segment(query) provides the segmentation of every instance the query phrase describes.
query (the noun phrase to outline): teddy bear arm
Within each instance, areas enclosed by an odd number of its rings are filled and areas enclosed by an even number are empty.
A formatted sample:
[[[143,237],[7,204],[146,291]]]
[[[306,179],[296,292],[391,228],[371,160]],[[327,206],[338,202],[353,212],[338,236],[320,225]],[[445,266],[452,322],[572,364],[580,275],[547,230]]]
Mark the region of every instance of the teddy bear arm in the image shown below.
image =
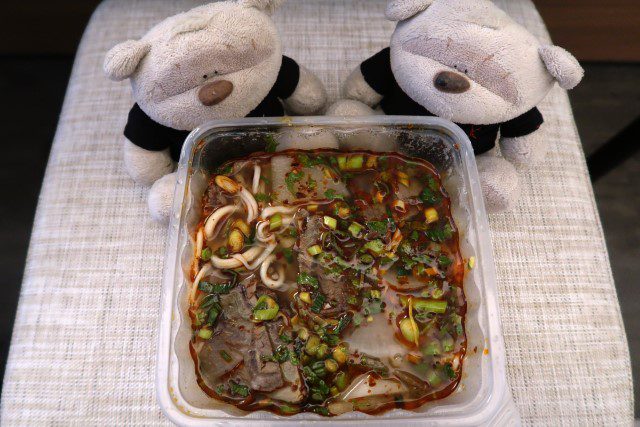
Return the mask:
[[[124,155],[125,167],[128,173],[135,182],[142,185],[151,185],[163,176],[172,172],[175,167],[168,148],[160,151],[153,151],[144,149],[136,145],[129,140],[125,138]]]
[[[298,83],[293,93],[287,98],[283,100],[286,108],[290,113],[298,115],[311,115],[320,112],[324,107],[327,101],[327,93],[324,86],[318,77],[302,65],[299,65],[299,78]]]
[[[348,77],[343,86],[342,91],[344,98],[359,101],[373,108],[380,103],[384,96],[380,94],[371,87],[366,80],[359,65]]]

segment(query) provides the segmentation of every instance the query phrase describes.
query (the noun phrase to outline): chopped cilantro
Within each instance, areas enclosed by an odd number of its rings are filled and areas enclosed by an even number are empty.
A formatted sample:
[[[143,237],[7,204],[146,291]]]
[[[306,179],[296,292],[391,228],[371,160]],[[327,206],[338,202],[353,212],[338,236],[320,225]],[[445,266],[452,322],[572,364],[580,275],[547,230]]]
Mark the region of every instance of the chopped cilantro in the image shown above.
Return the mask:
[[[288,263],[292,263],[293,261],[293,250],[290,248],[284,248],[282,251],[283,256]]]
[[[231,289],[235,286],[235,283],[213,284],[205,281],[201,281],[198,285],[198,289],[203,292],[210,294],[225,294],[229,293]]]
[[[427,184],[430,189],[435,192],[438,191],[439,187],[437,182],[433,177],[429,176],[427,179]]]
[[[329,189],[325,191],[324,194],[327,199],[333,200],[337,199],[344,200],[344,195],[338,194],[333,189]]]
[[[284,332],[279,335],[280,342],[281,341],[288,344],[289,343],[290,343],[293,341],[292,338],[285,333]]]
[[[433,205],[439,203],[440,201],[440,197],[434,191],[427,187],[425,187],[419,197],[422,202],[429,205]]]
[[[210,260],[212,253],[211,249],[208,246],[201,251],[201,260],[206,262]]]
[[[409,276],[411,273],[411,271],[407,269],[402,268],[398,268],[396,273],[397,277],[402,277]]]
[[[228,165],[223,165],[217,168],[216,170],[216,174],[219,175],[230,175],[233,169],[232,164],[226,164]]]
[[[329,411],[326,407],[322,406],[314,406],[312,410],[316,413],[320,415],[326,416],[330,416]]]
[[[449,379],[453,380],[456,378],[456,374],[452,367],[451,363],[447,363],[443,366],[443,370],[448,377]]]
[[[265,136],[265,138],[266,143],[265,148],[265,152],[270,153],[274,153],[276,150],[279,144],[278,142],[273,135],[269,135]]]
[[[453,261],[448,257],[445,255],[441,255],[438,259],[439,264],[443,267],[447,267],[451,265]]]
[[[446,225],[442,228],[430,229],[425,232],[426,236],[431,240],[437,242],[442,242],[446,240],[451,238],[453,234],[453,230],[449,224],[444,224]]]
[[[312,190],[316,188],[317,186],[317,182],[310,176],[309,175],[308,184],[308,188]]]
[[[248,396],[250,391],[249,387],[246,386],[239,383],[235,383],[232,379],[229,383],[230,391],[232,395],[236,395],[242,397],[246,397]]]
[[[294,184],[299,181],[304,177],[304,172],[302,171],[292,171],[287,174],[285,178],[285,182],[290,193],[294,195]]]
[[[267,203],[271,201],[271,196],[267,194],[261,193],[258,193],[254,194],[254,197],[257,202],[263,202]]]

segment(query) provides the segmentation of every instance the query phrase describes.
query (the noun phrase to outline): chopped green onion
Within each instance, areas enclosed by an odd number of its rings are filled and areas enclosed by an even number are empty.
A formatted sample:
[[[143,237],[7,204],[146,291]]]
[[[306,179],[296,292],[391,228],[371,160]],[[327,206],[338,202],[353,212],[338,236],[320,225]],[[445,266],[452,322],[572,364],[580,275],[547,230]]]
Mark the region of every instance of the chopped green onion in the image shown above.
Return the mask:
[[[278,306],[274,308],[264,309],[260,310],[256,310],[253,312],[253,316],[256,321],[266,321],[273,320],[277,315],[279,310]]]
[[[452,337],[448,335],[442,339],[442,346],[444,351],[446,352],[450,352],[454,350],[454,341]]]
[[[211,249],[208,246],[201,251],[201,260],[206,262],[210,260],[212,253]]]
[[[363,228],[364,227],[356,222],[354,222],[349,226],[348,230],[351,234],[354,237],[358,237],[360,234]]]
[[[323,294],[319,293],[315,293],[317,294],[314,294],[313,301],[311,306],[311,310],[316,313],[319,313],[322,309],[324,305],[326,298]]]
[[[338,369],[338,364],[335,360],[331,359],[326,359],[324,363],[325,363],[325,368],[327,371],[332,373],[337,371]]]
[[[316,356],[320,359],[324,359],[329,353],[329,349],[327,345],[328,344],[323,343],[321,344],[320,344],[316,350]],[[323,368],[317,368],[324,370],[324,363],[320,361],[321,362],[315,362],[320,364],[316,365]]]
[[[435,340],[426,345],[422,351],[426,356],[436,356],[441,354],[442,352],[441,346],[439,341]]]
[[[324,224],[325,225],[330,228],[335,230],[337,227],[337,221],[335,218],[328,216],[324,216],[323,220]]]
[[[305,345],[305,351],[308,355],[313,356],[315,355],[320,344],[320,338],[316,335],[312,335],[307,341]]]
[[[364,157],[361,155],[357,155],[349,158],[346,162],[346,163],[342,169],[349,170],[358,170],[362,168],[364,161]]]
[[[433,387],[436,387],[443,381],[435,370],[431,370],[427,373],[427,377],[426,379],[429,384]]]
[[[325,191],[324,194],[326,198],[332,200],[337,199],[344,200],[344,195],[336,193],[336,191],[332,189],[329,189]]]
[[[308,254],[312,256],[315,256],[323,252],[323,251],[320,245],[313,245],[307,249]]]
[[[375,254],[376,255],[380,255],[384,250],[384,244],[381,240],[378,239],[367,242],[363,247],[364,250],[369,250]]]
[[[307,285],[315,289],[317,289],[319,285],[319,282],[317,278],[305,272],[302,272],[298,274],[297,279],[297,284],[302,285]]]
[[[414,299],[413,306],[416,310],[431,312],[441,314],[446,312],[447,305],[447,301],[426,299]]]
[[[338,160],[338,165],[340,170],[344,170],[346,166],[347,162],[347,160],[346,156],[340,156],[336,159]]]
[[[473,256],[469,258],[467,265],[470,270],[474,268],[475,266],[475,256],[474,258]]]
[[[205,340],[209,340],[212,336],[213,335],[213,331],[209,329],[200,329],[198,333],[198,335],[201,339]]]
[[[371,255],[367,254],[362,254],[359,259],[361,263],[365,264],[369,264],[373,262],[373,258]]]
[[[277,303],[270,297],[266,295],[262,295],[257,301],[256,305],[253,311],[253,319],[257,321],[266,321],[274,319],[277,315],[279,311],[279,307]]]
[[[270,217],[270,223],[269,227],[271,231],[273,231],[279,229],[282,225],[282,216],[280,213],[276,213]]]

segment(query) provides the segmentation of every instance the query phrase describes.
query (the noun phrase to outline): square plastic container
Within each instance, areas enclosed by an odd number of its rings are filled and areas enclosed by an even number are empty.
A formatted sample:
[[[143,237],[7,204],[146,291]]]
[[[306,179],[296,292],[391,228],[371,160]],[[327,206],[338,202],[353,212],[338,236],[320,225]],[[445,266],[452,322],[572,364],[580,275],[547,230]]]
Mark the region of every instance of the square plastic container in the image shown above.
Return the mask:
[[[159,404],[168,418],[176,424],[188,426],[211,425],[291,425],[305,423],[329,425],[436,425],[440,426],[519,425],[520,420],[508,387],[505,368],[505,354],[497,302],[494,264],[488,226],[472,147],[465,133],[451,122],[433,117],[375,116],[351,118],[311,117],[299,118],[247,119],[230,122],[211,122],[193,131],[184,145],[180,161],[165,264],[158,352],[156,385]],[[467,350],[463,365],[462,379],[457,389],[446,398],[427,403],[415,411],[395,409],[376,416],[354,412],[331,418],[309,413],[285,417],[263,411],[248,413],[204,395],[196,382],[194,363],[187,348],[192,329],[187,314],[186,290],[190,283],[188,273],[193,253],[193,231],[199,219],[201,199],[211,170],[220,163],[265,149],[265,135],[272,135],[284,145],[293,140],[303,143],[310,148],[320,140],[339,144],[341,149],[369,149],[375,151],[396,151],[411,156],[426,159],[437,167],[452,201],[452,213],[460,233],[460,249],[464,258],[476,257],[475,268],[465,275],[464,288],[468,306],[466,318]]]

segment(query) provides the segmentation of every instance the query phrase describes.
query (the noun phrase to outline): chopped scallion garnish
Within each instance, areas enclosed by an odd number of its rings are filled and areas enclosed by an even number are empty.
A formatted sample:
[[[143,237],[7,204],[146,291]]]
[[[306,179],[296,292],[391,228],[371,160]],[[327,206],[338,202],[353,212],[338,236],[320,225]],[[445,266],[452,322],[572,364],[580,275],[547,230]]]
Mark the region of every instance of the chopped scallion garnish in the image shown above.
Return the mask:
[[[270,230],[273,231],[279,229],[282,225],[282,215],[279,213],[275,213],[277,214],[272,215],[269,220],[270,221],[269,226]]]
[[[323,221],[324,225],[334,230],[337,228],[337,221],[335,218],[328,216],[324,216]]]
[[[318,255],[323,252],[323,251],[320,245],[313,245],[307,249],[307,251],[309,255],[314,256]]]

